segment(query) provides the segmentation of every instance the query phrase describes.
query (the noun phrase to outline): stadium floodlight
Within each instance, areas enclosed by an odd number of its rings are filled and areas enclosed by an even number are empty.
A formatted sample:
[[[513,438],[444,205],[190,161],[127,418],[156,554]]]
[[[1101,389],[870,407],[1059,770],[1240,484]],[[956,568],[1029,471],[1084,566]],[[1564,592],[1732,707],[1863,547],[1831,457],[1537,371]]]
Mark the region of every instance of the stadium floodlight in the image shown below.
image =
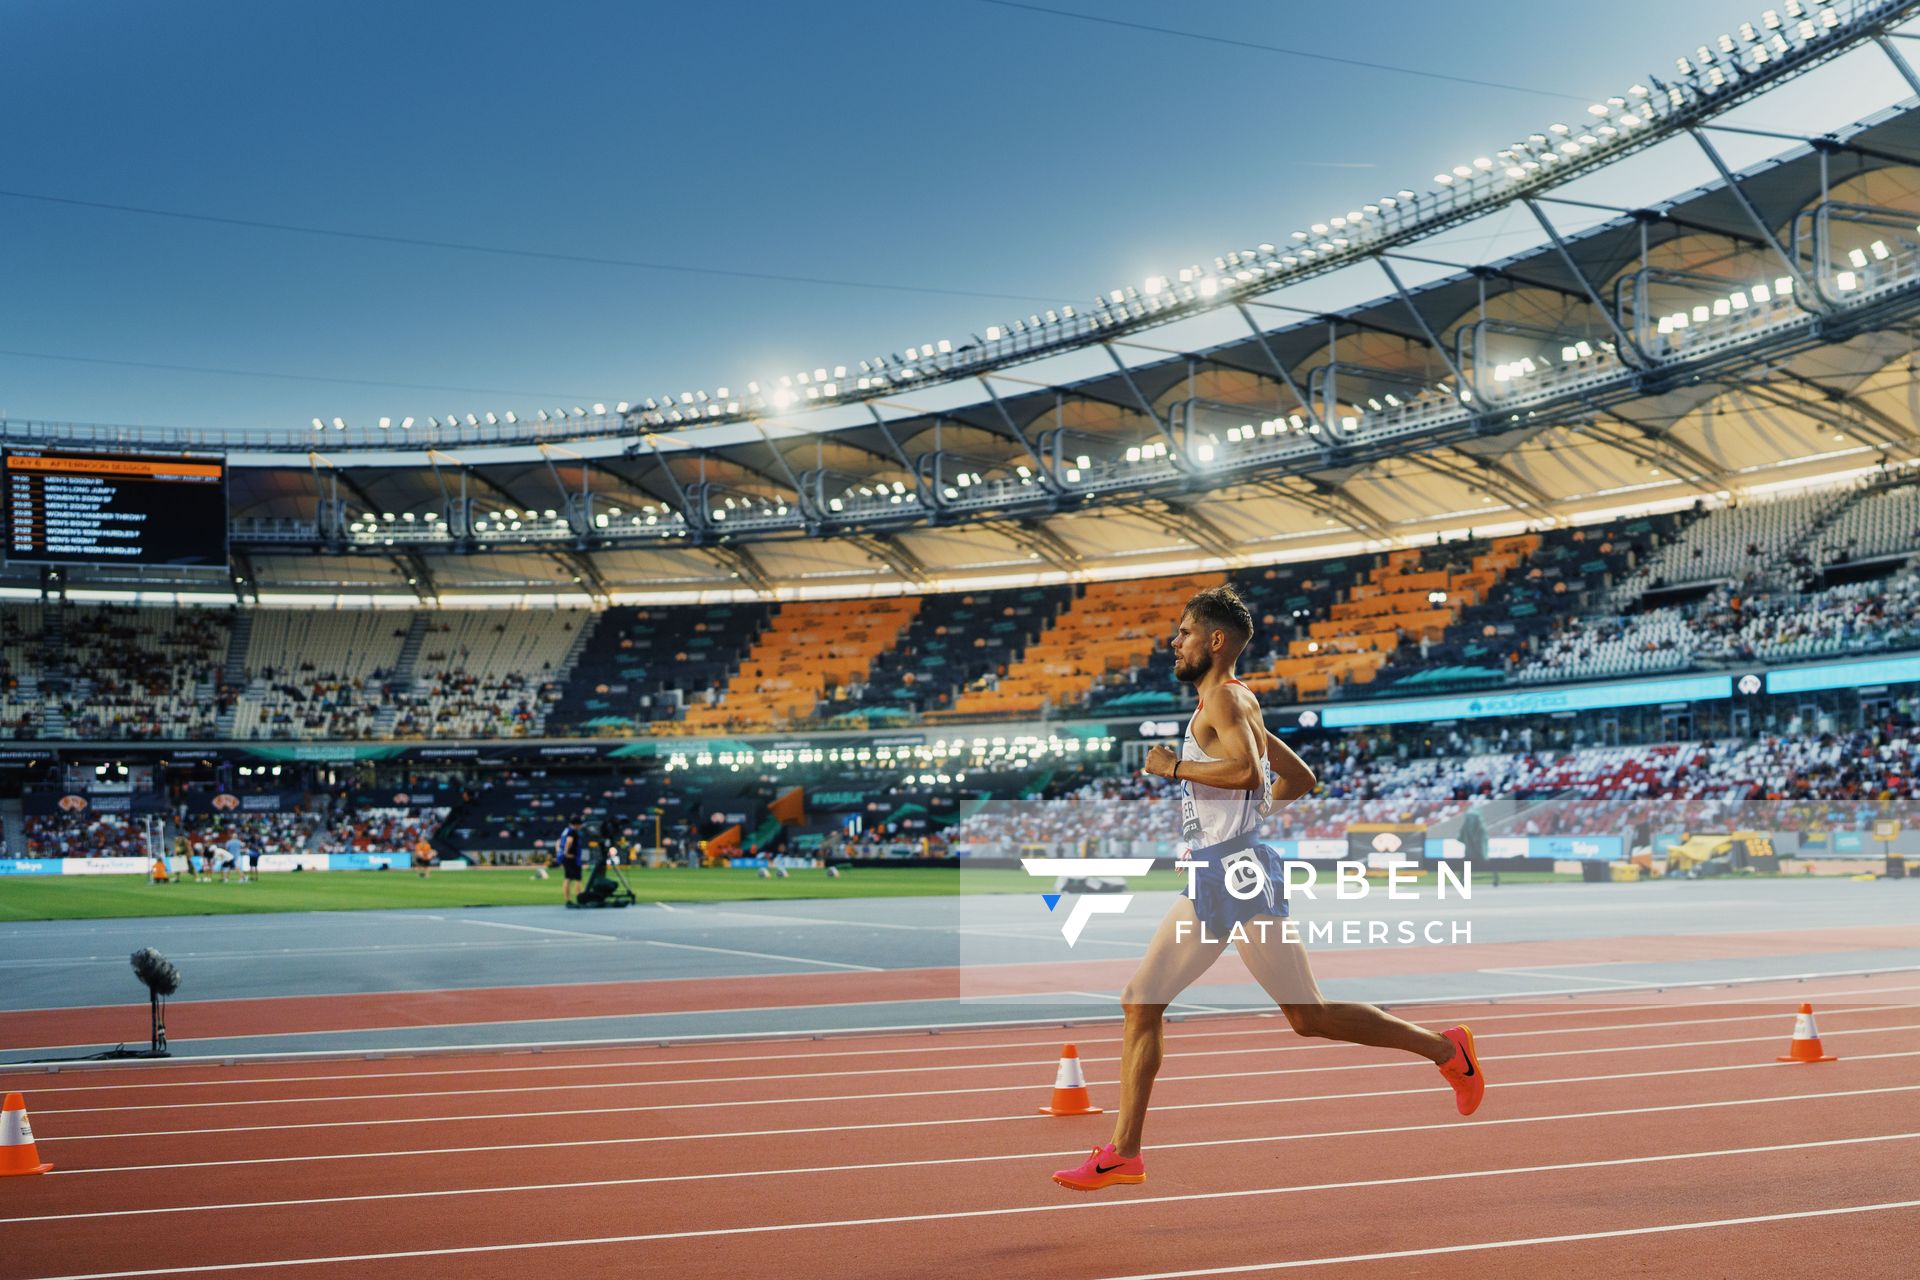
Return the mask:
[[[518,425],[519,420],[513,411],[509,411],[504,414],[505,422],[509,425]]]
[[[346,425],[343,419],[339,417],[332,418],[332,425],[335,430],[344,430]]]
[[[408,416],[402,419],[401,430],[410,430],[414,427],[415,420],[412,416]]]
[[[316,417],[312,419],[312,425],[314,430],[321,431],[325,430],[325,425],[322,420]]]
[[[472,413],[468,413],[465,418],[466,425],[470,427],[477,427],[479,423],[476,415]]]
[[[385,430],[391,428],[392,422],[392,418],[385,416],[378,418],[378,424],[379,428]]]
[[[484,414],[484,418],[487,425],[491,426],[495,426],[499,425],[499,420],[491,410]]]

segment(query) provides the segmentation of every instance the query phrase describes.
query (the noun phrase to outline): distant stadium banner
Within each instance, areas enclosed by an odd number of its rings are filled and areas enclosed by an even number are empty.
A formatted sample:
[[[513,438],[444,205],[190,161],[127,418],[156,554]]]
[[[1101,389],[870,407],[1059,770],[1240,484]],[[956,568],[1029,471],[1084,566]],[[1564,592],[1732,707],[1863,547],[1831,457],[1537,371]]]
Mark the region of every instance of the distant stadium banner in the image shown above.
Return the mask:
[[[296,791],[245,794],[196,792],[187,795],[185,807],[188,813],[201,815],[233,815],[293,812],[298,811],[302,796]]]
[[[9,859],[0,859],[0,876],[17,876],[56,875],[61,874],[61,865],[64,859],[52,858]]]
[[[0,876],[65,876],[148,875],[152,864],[146,857],[92,857],[88,858],[50,858],[0,859]],[[262,854],[259,867],[262,872],[291,872],[297,870],[309,872],[377,870],[405,867],[411,864],[411,853],[368,852],[339,854]],[[186,870],[180,858],[169,858],[170,869],[178,872]]]
[[[124,793],[98,794],[42,791],[29,792],[22,797],[22,813],[29,816],[50,816],[62,813],[77,817],[86,814],[116,814],[127,815],[164,812],[166,806],[164,797],[156,793]]]
[[[39,765],[49,763],[56,759],[56,754],[52,749],[9,747],[0,747],[0,767],[18,767]]]
[[[1785,694],[1892,684],[1920,682],[1920,654],[1901,657],[1851,662],[1816,664],[1769,671],[1766,678],[1767,691],[1772,694]]]
[[[597,759],[628,754],[619,750],[610,750],[610,743],[550,743],[539,745],[523,740],[510,740],[489,744],[417,744],[388,748],[409,761],[423,763],[498,762],[520,759],[531,760]]]
[[[1487,857],[1492,858],[1516,858],[1617,861],[1625,857],[1625,842],[1622,836],[1605,835],[1601,836],[1550,836],[1490,837],[1487,842]],[[1455,838],[1428,838],[1424,845],[1425,856],[1430,859],[1464,859],[1465,846]]]
[[[460,799],[460,791],[428,787],[402,789],[361,788],[351,792],[351,803],[356,809],[377,808],[427,808],[456,805]]]
[[[1345,856],[1351,860],[1364,862],[1371,868],[1385,867],[1397,862],[1417,862],[1424,852],[1426,827],[1425,823],[1354,823],[1347,826]]]
[[[399,852],[365,852],[333,854],[328,855],[328,870],[381,870],[408,866],[411,862],[411,854]]]
[[[100,875],[147,874],[151,868],[151,861],[144,857],[85,857],[59,859],[61,875]]]
[[[280,745],[247,745],[246,752],[254,758],[275,761],[298,761],[320,763],[349,763],[359,761],[379,761],[394,758],[407,748],[397,745],[374,745],[343,743],[305,743]]]
[[[1322,724],[1328,729],[1567,712],[1732,698],[1732,676],[1714,675],[1548,688],[1517,692],[1401,700],[1369,701],[1328,705],[1320,711]]]

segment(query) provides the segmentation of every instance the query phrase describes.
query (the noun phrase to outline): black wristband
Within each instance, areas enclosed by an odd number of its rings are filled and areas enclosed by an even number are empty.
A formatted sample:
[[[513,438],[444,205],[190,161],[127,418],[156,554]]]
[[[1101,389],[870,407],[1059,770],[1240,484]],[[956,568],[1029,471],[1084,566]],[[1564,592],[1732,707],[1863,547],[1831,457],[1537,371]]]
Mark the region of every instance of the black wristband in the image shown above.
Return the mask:
[[[1176,759],[1171,772],[1171,780],[1178,780],[1178,769],[1181,761]]]

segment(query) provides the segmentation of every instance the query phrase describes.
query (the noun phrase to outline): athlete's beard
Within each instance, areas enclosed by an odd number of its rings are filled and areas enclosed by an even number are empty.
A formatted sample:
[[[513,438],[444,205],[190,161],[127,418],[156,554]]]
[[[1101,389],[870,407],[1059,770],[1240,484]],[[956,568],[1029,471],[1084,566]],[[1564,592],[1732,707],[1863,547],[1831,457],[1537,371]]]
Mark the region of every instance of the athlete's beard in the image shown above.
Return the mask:
[[[1212,654],[1208,651],[1196,666],[1183,666],[1177,659],[1174,669],[1174,674],[1177,680],[1183,683],[1194,684],[1212,669]]]

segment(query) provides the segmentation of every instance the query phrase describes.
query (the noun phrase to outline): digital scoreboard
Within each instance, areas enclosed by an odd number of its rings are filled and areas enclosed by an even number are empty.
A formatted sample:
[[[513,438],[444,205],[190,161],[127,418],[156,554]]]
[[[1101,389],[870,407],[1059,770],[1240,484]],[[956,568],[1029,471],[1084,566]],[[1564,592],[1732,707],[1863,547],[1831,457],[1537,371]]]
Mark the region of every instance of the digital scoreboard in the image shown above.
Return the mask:
[[[4,456],[5,557],[10,562],[56,564],[115,564],[224,569],[228,564],[225,461],[217,456],[164,456],[15,450]]]

